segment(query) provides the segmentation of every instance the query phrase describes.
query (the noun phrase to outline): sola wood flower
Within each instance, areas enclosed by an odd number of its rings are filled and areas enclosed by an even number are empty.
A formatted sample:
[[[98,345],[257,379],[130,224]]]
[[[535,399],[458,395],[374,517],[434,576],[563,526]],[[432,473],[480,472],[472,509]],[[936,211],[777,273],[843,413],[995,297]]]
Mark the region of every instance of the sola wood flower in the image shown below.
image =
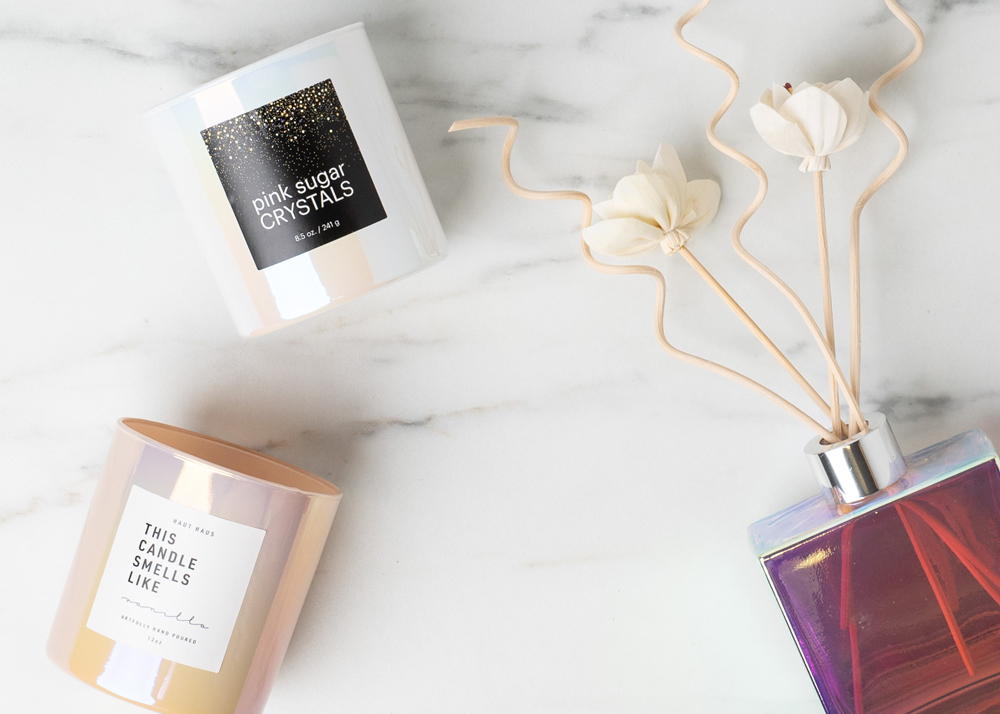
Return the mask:
[[[710,223],[716,214],[720,200],[720,186],[711,179],[688,181],[675,149],[670,144],[660,144],[652,168],[643,161],[638,161],[636,173],[621,179],[617,184],[610,200],[595,205],[593,210],[605,220],[584,229],[583,238],[593,250],[606,255],[627,256],[651,251],[659,245],[666,254],[673,254],[686,244],[691,233]]]
[[[804,173],[830,170],[829,155],[854,144],[865,130],[869,117],[868,92],[863,92],[850,78],[826,84],[803,83],[793,89],[789,83],[782,87],[776,84],[762,94],[759,102],[750,111],[755,128],[768,144],[779,152],[804,158],[799,168]]]

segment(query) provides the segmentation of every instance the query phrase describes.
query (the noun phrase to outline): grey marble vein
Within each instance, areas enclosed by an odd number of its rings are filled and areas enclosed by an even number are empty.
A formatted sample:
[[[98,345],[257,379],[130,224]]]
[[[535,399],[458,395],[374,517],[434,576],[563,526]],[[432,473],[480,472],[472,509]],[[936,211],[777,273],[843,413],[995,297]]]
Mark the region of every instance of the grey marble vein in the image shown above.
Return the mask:
[[[583,35],[576,45],[582,50],[591,50],[595,48],[596,41],[604,26],[611,24],[629,22],[644,22],[658,18],[671,11],[671,7],[637,3],[620,2],[613,7],[597,11],[592,14]]]
[[[124,43],[113,39],[82,34],[56,34],[37,28],[26,28],[14,26],[0,26],[0,43],[11,40],[96,50],[123,61],[176,66],[195,69],[206,80],[227,73],[274,52],[281,48],[273,44],[264,44],[252,46],[243,45],[231,48],[194,44],[175,39],[156,38],[151,41]]]

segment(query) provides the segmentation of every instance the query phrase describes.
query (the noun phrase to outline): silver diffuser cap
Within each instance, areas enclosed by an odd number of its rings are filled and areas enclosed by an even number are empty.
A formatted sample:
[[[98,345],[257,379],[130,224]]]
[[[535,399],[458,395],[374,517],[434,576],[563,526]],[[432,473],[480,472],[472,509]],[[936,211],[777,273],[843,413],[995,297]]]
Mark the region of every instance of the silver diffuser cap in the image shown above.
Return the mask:
[[[883,414],[875,412],[868,416],[868,429],[862,433],[840,442],[828,444],[818,437],[809,442],[804,449],[811,468],[825,492],[831,492],[835,502],[849,504],[859,501],[885,488],[900,478],[907,471],[904,459],[891,428]]]

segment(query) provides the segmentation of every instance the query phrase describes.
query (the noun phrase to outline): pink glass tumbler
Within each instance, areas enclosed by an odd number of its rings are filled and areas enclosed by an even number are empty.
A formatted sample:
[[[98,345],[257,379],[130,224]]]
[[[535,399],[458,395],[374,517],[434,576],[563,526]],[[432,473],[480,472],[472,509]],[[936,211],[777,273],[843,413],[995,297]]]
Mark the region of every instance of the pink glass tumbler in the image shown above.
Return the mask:
[[[90,685],[149,709],[172,714],[256,714],[262,711],[292,633],[341,498],[340,490],[320,478],[270,457],[190,431],[138,419],[120,420],[88,517],[50,636],[48,654],[61,668]]]

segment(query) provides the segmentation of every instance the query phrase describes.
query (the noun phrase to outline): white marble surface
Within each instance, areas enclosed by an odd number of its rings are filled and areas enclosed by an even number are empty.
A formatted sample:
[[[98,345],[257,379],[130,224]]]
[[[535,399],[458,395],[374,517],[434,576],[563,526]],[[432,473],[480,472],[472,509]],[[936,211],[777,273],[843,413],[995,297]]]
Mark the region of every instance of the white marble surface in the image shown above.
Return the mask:
[[[499,180],[500,130],[446,135],[452,119],[503,113],[523,120],[513,170],[526,186],[583,189],[601,198],[662,140],[676,144],[691,176],[716,178],[724,187],[720,217],[691,246],[819,386],[826,382],[819,359],[791,308],[731,253],[727,230],[757,189],[750,173],[716,152],[704,141],[703,125],[726,94],[725,79],[675,46],[670,29],[687,5],[589,0],[284,2],[0,0],[0,335],[0,707],[4,712],[102,714],[139,711],[59,673],[44,657],[44,641],[116,418],[131,415],[168,422],[261,449],[329,478],[345,490],[343,505],[267,711],[274,712],[676,712],[762,714],[820,712],[814,693],[745,539],[746,525],[814,492],[799,451],[811,433],[754,394],[665,357],[652,338],[652,283],[592,273],[578,256],[576,204],[532,204],[510,195]],[[214,77],[320,32],[363,19],[452,246],[449,258],[433,269],[334,311],[253,342],[237,338],[140,117],[144,110]],[[882,97],[912,138],[911,159],[864,213],[865,404],[888,411],[905,451],[977,425],[1000,438],[996,277],[1000,263],[994,206],[999,190],[1000,6],[986,0],[908,0],[928,36],[927,54]],[[773,153],[755,135],[746,112],[766,83],[852,77],[865,87],[909,50],[911,39],[878,0],[716,0],[688,35],[737,66],[745,88],[719,133],[768,168],[773,192],[746,232],[746,243],[819,307],[811,187],[792,159]],[[670,285],[667,331],[678,345],[738,366],[793,396],[793,386],[685,264],[659,257]],[[837,156],[828,182],[832,245],[843,307],[847,215],[854,196],[889,162],[896,145],[877,123],[855,148]]]

